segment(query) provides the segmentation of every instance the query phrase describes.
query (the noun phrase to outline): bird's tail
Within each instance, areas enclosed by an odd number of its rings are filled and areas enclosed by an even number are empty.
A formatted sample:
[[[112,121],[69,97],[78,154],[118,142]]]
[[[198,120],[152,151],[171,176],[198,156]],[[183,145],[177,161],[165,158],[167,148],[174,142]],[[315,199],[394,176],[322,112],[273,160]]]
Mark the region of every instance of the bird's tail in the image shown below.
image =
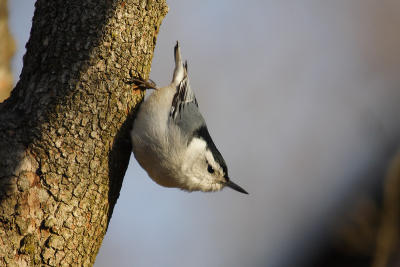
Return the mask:
[[[187,67],[185,68],[182,62],[179,44],[179,42],[177,41],[174,49],[175,67],[173,75],[172,83],[176,85],[183,80],[184,77],[187,76]]]

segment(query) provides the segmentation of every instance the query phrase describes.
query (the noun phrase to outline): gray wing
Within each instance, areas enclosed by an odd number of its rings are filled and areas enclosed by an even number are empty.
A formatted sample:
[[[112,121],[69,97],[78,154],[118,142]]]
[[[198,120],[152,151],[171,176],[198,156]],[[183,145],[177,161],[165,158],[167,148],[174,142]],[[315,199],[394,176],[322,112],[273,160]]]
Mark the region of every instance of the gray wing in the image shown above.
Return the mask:
[[[205,125],[204,119],[199,111],[197,101],[193,92],[190,87],[188,79],[186,74],[182,81],[178,84],[176,88],[176,92],[173,98],[170,113],[170,122],[175,124],[180,127],[181,131],[186,135],[192,135],[196,130]],[[187,65],[185,63],[185,69],[187,69]]]
[[[182,64],[178,41],[174,49],[175,61],[175,68],[172,83],[176,87],[176,91],[172,101],[169,117],[169,122],[178,126],[183,134],[187,136],[187,144],[189,144],[193,137],[202,138],[206,143],[208,148],[212,153],[215,159],[222,168],[226,177],[228,177],[228,172],[226,164],[221,154],[215,145],[209,133],[203,117],[200,113],[198,108],[198,104],[193,91],[191,90],[187,73],[187,62]]]
[[[208,131],[205,121],[198,108],[198,104],[194,94],[190,87],[187,75],[187,63],[184,64],[185,75],[181,82],[177,85],[175,94],[173,98],[170,113],[170,123],[174,123],[181,129],[182,133],[188,137],[187,144],[189,144],[193,137],[201,138],[206,141],[208,149],[212,152],[214,158],[222,168],[227,178],[228,176],[228,172],[226,164],[221,154],[215,145]]]

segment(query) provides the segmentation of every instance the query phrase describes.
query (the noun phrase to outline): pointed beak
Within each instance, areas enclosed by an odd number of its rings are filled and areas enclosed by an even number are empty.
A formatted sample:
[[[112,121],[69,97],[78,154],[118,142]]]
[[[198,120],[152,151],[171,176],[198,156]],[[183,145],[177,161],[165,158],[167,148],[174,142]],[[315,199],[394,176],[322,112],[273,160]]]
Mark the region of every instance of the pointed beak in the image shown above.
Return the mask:
[[[231,188],[236,191],[246,194],[248,194],[248,192],[247,192],[242,188],[238,185],[234,183],[230,180],[228,180],[225,184],[225,186],[227,186]]]

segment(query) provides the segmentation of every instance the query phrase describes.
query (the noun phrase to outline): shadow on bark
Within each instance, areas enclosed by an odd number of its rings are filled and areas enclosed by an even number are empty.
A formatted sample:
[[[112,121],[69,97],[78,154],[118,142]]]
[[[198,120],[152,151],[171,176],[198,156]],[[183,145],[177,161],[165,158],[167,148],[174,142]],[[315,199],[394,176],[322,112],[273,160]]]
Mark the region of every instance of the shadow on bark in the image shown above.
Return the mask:
[[[133,123],[136,116],[136,112],[140,107],[141,101],[130,113],[120,129],[117,133],[115,140],[109,155],[109,163],[110,177],[115,178],[110,180],[108,197],[110,205],[110,209],[108,219],[108,223],[110,222],[114,207],[120,194],[120,190],[122,186],[124,176],[128,167],[128,164],[132,153],[132,145],[130,139],[130,132],[132,128]]]
[[[115,8],[111,1],[99,3],[100,7],[85,0],[86,4],[68,4],[63,1],[56,1],[53,5],[40,0],[36,2],[30,38],[26,45],[27,51],[23,59],[23,67],[20,78],[10,97],[0,105],[1,156],[4,160],[8,156],[6,162],[2,161],[1,172],[2,198],[9,196],[17,190],[16,184],[13,180],[20,174],[18,171],[31,145],[36,142],[40,143],[45,133],[41,132],[43,124],[49,124],[54,116],[60,115],[56,107],[65,106],[72,97],[80,81],[80,73],[86,72],[92,51],[100,44],[105,25]],[[85,14],[91,13],[96,11],[96,15],[79,25],[80,18]],[[85,45],[89,49],[73,49],[76,44],[81,41],[80,45]],[[66,30],[73,27],[77,30],[66,33],[60,28]],[[90,36],[86,28],[91,30]],[[39,167],[39,177],[42,174]]]
[[[23,179],[19,177],[27,172],[33,172],[27,181],[32,185],[31,180],[38,180],[57,201],[62,199],[59,194],[52,191],[50,182],[45,177],[45,172],[59,172],[48,165],[47,158],[62,157],[63,150],[59,147],[58,140],[67,141],[62,129],[66,129],[73,138],[81,138],[80,134],[71,129],[78,126],[83,129],[85,138],[94,144],[95,150],[97,138],[91,139],[91,132],[108,133],[115,136],[108,156],[109,170],[109,220],[121,187],[123,178],[127,168],[131,152],[129,129],[133,120],[134,97],[124,100],[124,95],[119,93],[121,81],[111,76],[113,72],[108,70],[108,57],[114,43],[109,43],[109,47],[105,47],[104,39],[109,38],[102,33],[111,31],[105,28],[117,7],[121,8],[123,1],[52,1],[38,0],[35,5],[35,10],[30,38],[26,46],[27,50],[23,60],[24,66],[19,80],[9,99],[0,104],[0,198],[2,202],[18,191],[24,191]],[[106,117],[113,112],[113,103],[117,104],[126,101],[128,119],[122,122],[122,127],[116,129],[113,120],[109,121]],[[97,73],[91,72],[88,67],[93,67],[93,57],[106,65],[98,67],[100,72],[106,72],[109,80],[105,80]],[[129,72],[134,77],[139,71],[142,77],[147,75],[148,69],[143,68]],[[0,221],[7,222],[8,218],[2,214],[11,214],[0,210]],[[70,179],[66,173],[68,166],[60,166],[65,167],[59,177]],[[70,117],[70,115],[82,111],[82,116]],[[102,130],[101,122],[107,124],[107,130]],[[124,115],[113,118],[117,120],[123,120]],[[59,155],[52,154],[53,147]],[[142,63],[149,59],[140,59]],[[138,28],[132,28],[133,33]],[[3,209],[8,209],[0,204]],[[77,174],[80,170],[74,170]],[[15,209],[11,205],[9,209]]]

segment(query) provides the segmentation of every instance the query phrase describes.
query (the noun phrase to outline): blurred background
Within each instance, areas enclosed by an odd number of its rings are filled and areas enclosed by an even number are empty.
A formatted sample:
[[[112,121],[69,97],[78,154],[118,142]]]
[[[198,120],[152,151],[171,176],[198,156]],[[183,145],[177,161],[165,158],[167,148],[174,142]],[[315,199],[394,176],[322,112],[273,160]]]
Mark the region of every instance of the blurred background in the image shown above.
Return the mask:
[[[394,157],[400,137],[400,34],[400,2],[387,0],[289,1],[199,1],[169,0],[170,9],[161,26],[153,61],[151,77],[159,86],[168,84],[173,74],[173,45],[179,39],[184,59],[188,60],[191,83],[214,140],[227,162],[231,178],[251,194],[245,195],[226,189],[219,193],[191,193],[160,187],[150,180],[132,156],[119,199],[94,267],[117,266],[216,266],[276,266],[399,266],[398,217],[400,200],[397,193],[400,163],[394,163],[389,171],[389,162]],[[9,22],[17,47],[12,66],[15,83],[22,68],[22,58],[29,35],[34,7],[34,0],[10,0],[9,5]]]

